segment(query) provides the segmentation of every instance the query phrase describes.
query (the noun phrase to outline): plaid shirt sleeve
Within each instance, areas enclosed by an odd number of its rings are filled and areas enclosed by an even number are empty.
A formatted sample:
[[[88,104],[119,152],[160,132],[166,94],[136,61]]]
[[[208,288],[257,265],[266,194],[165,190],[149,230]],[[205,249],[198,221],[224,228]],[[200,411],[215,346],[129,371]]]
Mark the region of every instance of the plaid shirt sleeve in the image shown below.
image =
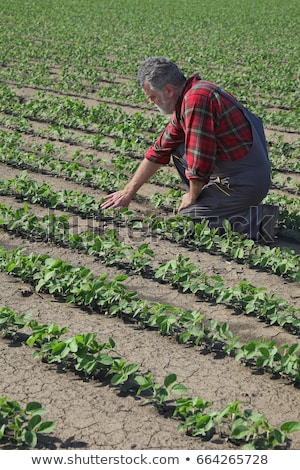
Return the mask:
[[[185,141],[185,137],[183,128],[178,122],[174,113],[171,120],[153,146],[149,148],[146,154],[146,158],[156,163],[164,164],[168,164],[172,153],[176,148],[179,144]]]
[[[187,90],[178,104],[170,122],[152,147],[146,152],[146,158],[156,162],[164,164],[169,162],[170,156],[179,143],[184,142],[187,165],[186,175],[188,179],[195,178],[207,183],[214,169],[216,160],[237,160],[244,157],[248,152],[252,143],[252,137],[250,125],[239,108],[229,100],[218,94],[216,85],[207,82],[197,81],[196,85]]]

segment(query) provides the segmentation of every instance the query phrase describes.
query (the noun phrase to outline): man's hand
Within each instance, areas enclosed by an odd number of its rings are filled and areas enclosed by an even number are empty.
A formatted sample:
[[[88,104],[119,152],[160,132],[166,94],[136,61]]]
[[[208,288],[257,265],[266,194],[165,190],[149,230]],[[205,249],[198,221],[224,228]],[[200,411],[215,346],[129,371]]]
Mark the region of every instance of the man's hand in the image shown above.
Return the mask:
[[[113,209],[123,207],[128,207],[130,202],[137,192],[140,187],[149,180],[152,175],[162,166],[152,162],[144,158],[135,173],[130,182],[126,185],[124,189],[115,192],[104,197],[105,201],[101,206],[102,209]]]
[[[115,192],[108,195],[104,196],[105,202],[101,204],[101,209],[114,209],[124,207],[128,207],[131,201],[132,197],[130,194],[129,194],[124,190],[120,190]]]
[[[179,212],[184,209],[192,205],[197,201],[192,199],[190,192],[187,193],[183,195],[181,203],[178,209],[178,213]]]
[[[180,205],[178,211],[179,212],[184,209],[196,203],[201,193],[202,189],[205,184],[197,179],[190,179],[189,184],[190,182],[190,189],[188,193],[184,194]]]

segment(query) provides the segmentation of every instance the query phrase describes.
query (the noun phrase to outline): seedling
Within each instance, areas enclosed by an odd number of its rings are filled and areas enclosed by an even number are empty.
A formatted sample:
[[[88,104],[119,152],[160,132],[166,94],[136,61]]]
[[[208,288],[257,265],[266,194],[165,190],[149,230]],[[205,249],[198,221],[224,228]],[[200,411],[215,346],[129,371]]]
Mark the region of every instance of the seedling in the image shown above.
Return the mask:
[[[39,434],[47,434],[52,432],[55,428],[55,423],[51,421],[42,421],[42,415],[46,413],[46,410],[42,408],[41,404],[37,402],[29,402],[23,409],[17,401],[9,401],[7,396],[0,399],[0,440],[10,441],[18,447],[25,446],[33,448],[37,446]]]

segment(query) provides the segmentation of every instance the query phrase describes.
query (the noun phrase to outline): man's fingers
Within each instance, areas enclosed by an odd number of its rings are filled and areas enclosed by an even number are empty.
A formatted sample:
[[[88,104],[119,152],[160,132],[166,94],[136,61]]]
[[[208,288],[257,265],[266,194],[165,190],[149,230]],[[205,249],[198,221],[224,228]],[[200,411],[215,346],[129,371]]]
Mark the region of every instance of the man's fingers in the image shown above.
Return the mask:
[[[122,201],[122,195],[120,194],[114,193],[107,196],[105,196],[106,202],[104,202],[101,206],[102,209],[115,208],[121,207],[123,206]]]
[[[116,202],[120,197],[121,196],[116,193],[110,193],[112,194],[105,195],[104,198],[107,201],[101,204],[101,208],[104,209],[108,208],[113,207],[115,206]]]
[[[117,207],[117,205],[118,205],[116,201],[108,200],[110,201],[108,201],[101,205],[101,208],[104,209]]]
[[[113,195],[114,194],[107,194],[109,195],[105,195],[103,198],[107,200],[107,199],[111,199]]]
[[[100,207],[103,209],[114,208],[128,207],[128,206],[130,202],[130,198],[122,191],[118,191],[105,196],[104,195],[105,202],[102,203]]]

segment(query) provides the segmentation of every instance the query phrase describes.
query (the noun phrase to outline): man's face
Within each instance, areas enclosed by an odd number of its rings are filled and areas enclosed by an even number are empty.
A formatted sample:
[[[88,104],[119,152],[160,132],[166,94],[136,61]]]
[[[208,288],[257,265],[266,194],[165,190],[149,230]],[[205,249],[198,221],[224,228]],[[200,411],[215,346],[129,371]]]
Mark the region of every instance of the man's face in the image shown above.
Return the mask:
[[[177,99],[174,98],[173,87],[168,85],[164,87],[162,91],[154,90],[150,87],[149,82],[145,82],[143,87],[145,95],[149,100],[151,104],[155,105],[162,114],[171,114],[174,112]]]

